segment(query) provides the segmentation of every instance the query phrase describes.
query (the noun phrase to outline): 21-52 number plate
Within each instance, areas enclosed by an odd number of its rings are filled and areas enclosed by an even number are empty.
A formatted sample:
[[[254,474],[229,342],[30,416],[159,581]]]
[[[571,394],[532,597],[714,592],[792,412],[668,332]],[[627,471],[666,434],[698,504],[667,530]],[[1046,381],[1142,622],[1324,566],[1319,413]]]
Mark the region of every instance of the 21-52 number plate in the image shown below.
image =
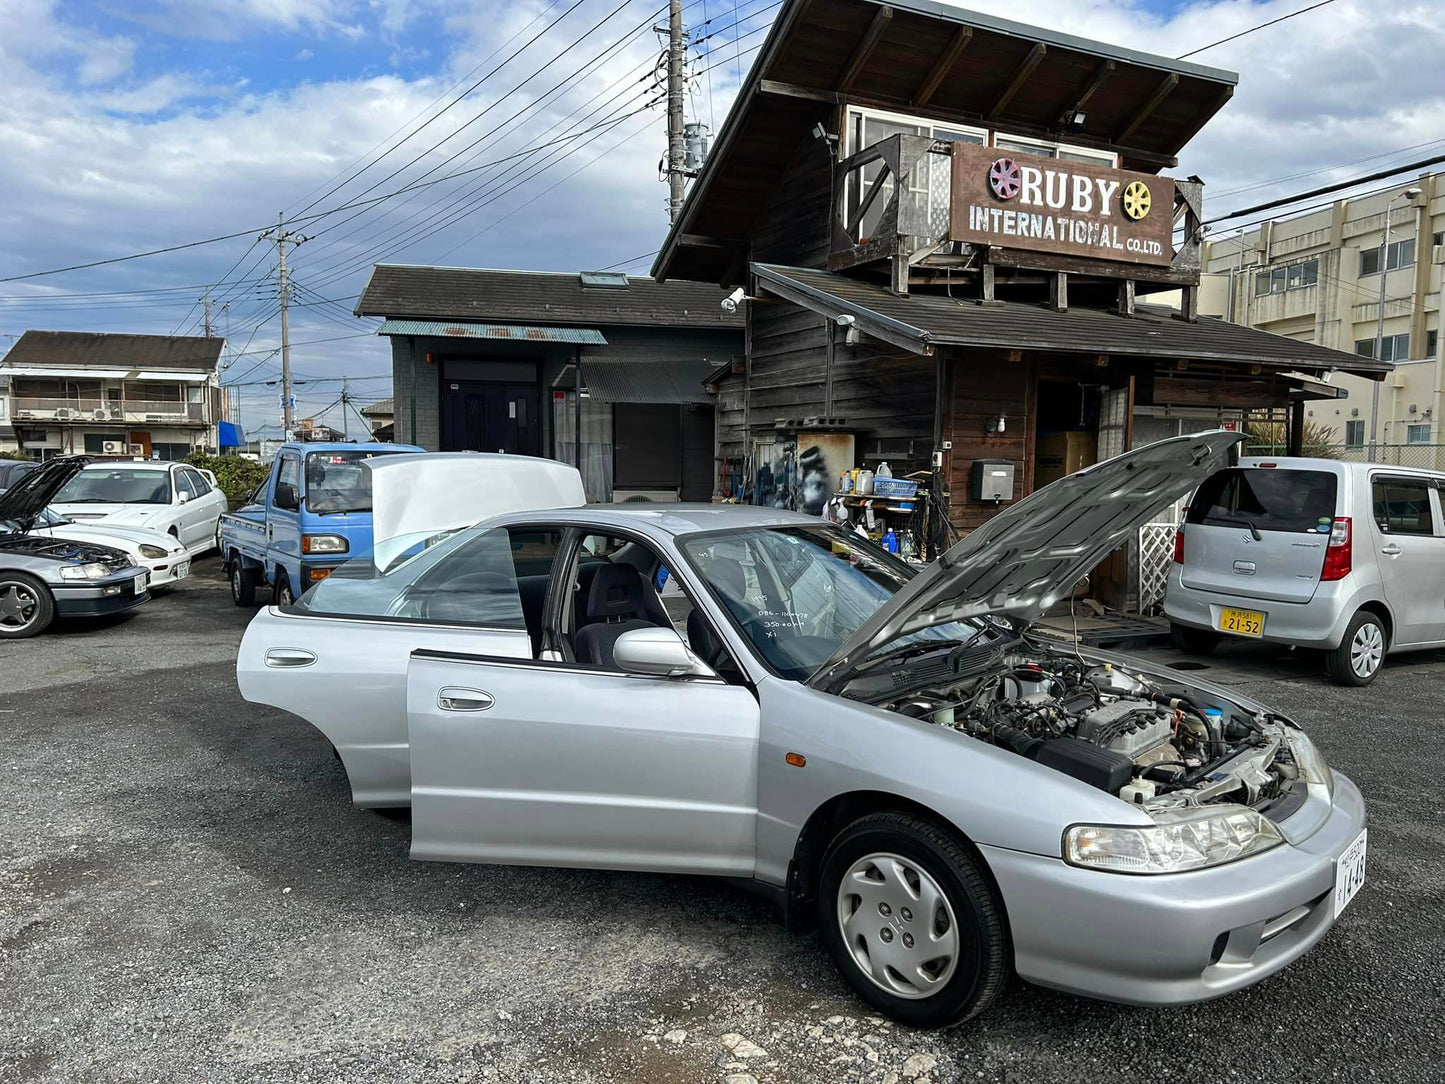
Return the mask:
[[[1261,637],[1263,632],[1264,614],[1257,611],[1226,607],[1221,608],[1218,626],[1219,631],[1254,638]]]

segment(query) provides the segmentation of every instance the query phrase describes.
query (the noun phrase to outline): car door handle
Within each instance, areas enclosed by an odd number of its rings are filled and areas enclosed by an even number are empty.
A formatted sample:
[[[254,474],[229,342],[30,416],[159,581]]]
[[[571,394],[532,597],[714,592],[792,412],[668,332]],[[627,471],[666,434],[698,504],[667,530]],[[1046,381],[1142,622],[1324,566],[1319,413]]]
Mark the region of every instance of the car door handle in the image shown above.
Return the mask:
[[[494,705],[494,698],[484,691],[450,687],[439,690],[437,704],[442,711],[453,712],[478,712],[487,710]]]
[[[1381,554],[1393,557],[1399,555],[1403,552],[1398,545],[1392,543],[1382,547]]]
[[[312,665],[317,661],[317,657],[314,653],[299,649],[270,649],[265,652],[264,660],[266,666],[276,668],[298,668]]]

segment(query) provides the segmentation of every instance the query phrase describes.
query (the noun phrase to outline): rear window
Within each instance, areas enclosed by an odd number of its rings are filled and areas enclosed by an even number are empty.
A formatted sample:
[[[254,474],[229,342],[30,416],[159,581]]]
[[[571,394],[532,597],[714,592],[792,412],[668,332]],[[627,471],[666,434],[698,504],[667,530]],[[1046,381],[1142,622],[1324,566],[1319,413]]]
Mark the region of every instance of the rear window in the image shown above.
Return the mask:
[[[1190,505],[1187,523],[1204,525],[1254,528],[1260,531],[1329,533],[1335,515],[1337,479],[1333,473],[1321,471],[1253,468],[1235,468],[1216,473],[1201,486]]]

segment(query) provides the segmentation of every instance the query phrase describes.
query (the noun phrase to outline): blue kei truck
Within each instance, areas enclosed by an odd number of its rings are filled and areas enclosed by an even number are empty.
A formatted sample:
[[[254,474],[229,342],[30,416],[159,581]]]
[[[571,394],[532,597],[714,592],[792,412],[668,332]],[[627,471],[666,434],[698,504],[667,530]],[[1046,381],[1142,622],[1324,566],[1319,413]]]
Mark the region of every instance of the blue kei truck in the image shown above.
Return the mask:
[[[388,443],[287,443],[279,449],[268,477],[240,510],[222,515],[218,531],[218,542],[236,606],[253,605],[259,590],[268,589],[275,604],[287,605],[347,561],[370,557],[373,548],[371,474],[362,462],[376,456],[425,452],[421,447]]]

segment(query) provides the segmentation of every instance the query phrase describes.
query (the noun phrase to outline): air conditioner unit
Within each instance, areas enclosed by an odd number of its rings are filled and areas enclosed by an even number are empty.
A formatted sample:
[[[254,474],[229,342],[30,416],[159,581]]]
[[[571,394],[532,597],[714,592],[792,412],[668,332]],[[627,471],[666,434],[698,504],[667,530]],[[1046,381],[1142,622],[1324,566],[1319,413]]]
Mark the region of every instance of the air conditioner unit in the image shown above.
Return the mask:
[[[144,456],[144,445],[139,443],[131,443],[126,446],[126,454],[134,456]]]
[[[127,445],[125,441],[110,440],[102,442],[102,454],[119,456],[126,454]]]
[[[74,413],[70,408],[63,407],[55,409],[53,417],[58,421],[70,420]]]
[[[614,490],[612,500],[616,503],[676,503],[679,499],[678,490]]]
[[[110,412],[105,409],[97,409],[91,412],[91,419],[98,422],[110,420]]]

